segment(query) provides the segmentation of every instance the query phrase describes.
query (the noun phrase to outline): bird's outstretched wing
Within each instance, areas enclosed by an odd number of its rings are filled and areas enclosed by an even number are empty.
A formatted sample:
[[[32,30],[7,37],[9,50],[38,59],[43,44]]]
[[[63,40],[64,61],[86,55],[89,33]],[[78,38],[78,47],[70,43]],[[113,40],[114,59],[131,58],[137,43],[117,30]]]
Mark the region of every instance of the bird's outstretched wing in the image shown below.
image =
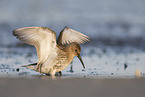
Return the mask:
[[[43,62],[48,58],[51,53],[51,52],[56,51],[56,33],[52,30],[46,27],[23,27],[25,28],[20,28],[13,31],[13,35],[17,37],[20,40],[30,45],[34,45],[36,47],[37,53],[39,59],[38,63]]]
[[[57,40],[58,45],[60,45],[65,44],[63,45],[68,44],[69,44],[73,42],[77,42],[78,44],[82,44],[88,41],[89,41],[90,38],[87,36],[75,30],[68,28],[70,27],[65,27],[60,33],[59,37],[58,38],[58,42]]]

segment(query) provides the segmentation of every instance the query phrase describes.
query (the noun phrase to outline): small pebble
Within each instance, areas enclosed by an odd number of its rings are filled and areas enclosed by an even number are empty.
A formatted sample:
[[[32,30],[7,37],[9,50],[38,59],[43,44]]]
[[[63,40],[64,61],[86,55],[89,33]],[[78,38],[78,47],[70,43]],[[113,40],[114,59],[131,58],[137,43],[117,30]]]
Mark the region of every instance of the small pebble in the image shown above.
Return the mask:
[[[19,72],[19,68],[17,68],[16,71]]]
[[[125,62],[124,67],[125,70],[128,66]]]

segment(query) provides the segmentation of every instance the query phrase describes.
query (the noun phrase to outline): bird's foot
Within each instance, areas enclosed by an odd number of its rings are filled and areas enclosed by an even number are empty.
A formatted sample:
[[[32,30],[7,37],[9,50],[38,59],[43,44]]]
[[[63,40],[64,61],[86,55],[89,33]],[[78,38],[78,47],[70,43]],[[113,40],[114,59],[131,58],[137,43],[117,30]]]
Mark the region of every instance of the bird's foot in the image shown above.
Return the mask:
[[[60,77],[61,75],[62,77],[62,72],[61,71],[58,72]]]
[[[72,63],[69,71],[69,72],[73,73],[74,72]]]

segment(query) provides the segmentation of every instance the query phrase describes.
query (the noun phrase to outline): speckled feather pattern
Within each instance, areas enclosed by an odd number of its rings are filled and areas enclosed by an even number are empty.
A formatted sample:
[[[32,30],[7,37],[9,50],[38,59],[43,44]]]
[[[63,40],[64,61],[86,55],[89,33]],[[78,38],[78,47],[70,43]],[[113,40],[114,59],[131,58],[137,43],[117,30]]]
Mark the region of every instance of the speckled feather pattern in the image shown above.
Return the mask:
[[[38,57],[37,68],[35,68],[35,70],[40,72],[41,73],[45,73],[54,76],[56,72],[62,71],[64,69],[71,63],[74,57],[74,56],[78,56],[78,57],[83,65],[84,67],[84,64],[80,56],[81,48],[79,44],[89,41],[90,38],[87,36],[75,30],[65,27],[61,32],[56,43],[56,33],[52,30],[46,27],[23,27],[25,28],[20,28],[13,31],[13,35],[17,37],[20,40],[30,45],[34,45],[36,48]],[[26,67],[29,68],[29,66]],[[32,66],[31,67],[32,69]]]

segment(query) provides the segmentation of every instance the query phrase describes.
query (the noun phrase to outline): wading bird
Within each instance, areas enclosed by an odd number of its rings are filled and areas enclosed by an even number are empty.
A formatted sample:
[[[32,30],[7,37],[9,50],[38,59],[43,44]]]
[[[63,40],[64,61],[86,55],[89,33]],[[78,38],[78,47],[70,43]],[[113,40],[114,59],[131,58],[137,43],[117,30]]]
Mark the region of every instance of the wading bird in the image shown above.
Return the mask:
[[[56,40],[56,33],[52,30],[46,27],[22,27],[24,28],[20,28],[13,31],[13,35],[17,37],[17,38],[25,43],[30,45],[34,45],[36,47],[38,59],[38,62],[36,63],[25,66],[24,67],[32,69],[37,71],[38,72],[48,74],[52,76],[55,76],[56,73],[59,73],[61,76],[61,71],[67,67],[72,61],[75,55],[76,56],[77,56],[81,62],[83,66],[83,68],[85,68],[84,64],[80,55],[81,49],[80,45],[79,44],[87,42],[90,38],[87,36],[75,30],[71,29],[68,27],[66,27],[61,31],[57,41]]]

